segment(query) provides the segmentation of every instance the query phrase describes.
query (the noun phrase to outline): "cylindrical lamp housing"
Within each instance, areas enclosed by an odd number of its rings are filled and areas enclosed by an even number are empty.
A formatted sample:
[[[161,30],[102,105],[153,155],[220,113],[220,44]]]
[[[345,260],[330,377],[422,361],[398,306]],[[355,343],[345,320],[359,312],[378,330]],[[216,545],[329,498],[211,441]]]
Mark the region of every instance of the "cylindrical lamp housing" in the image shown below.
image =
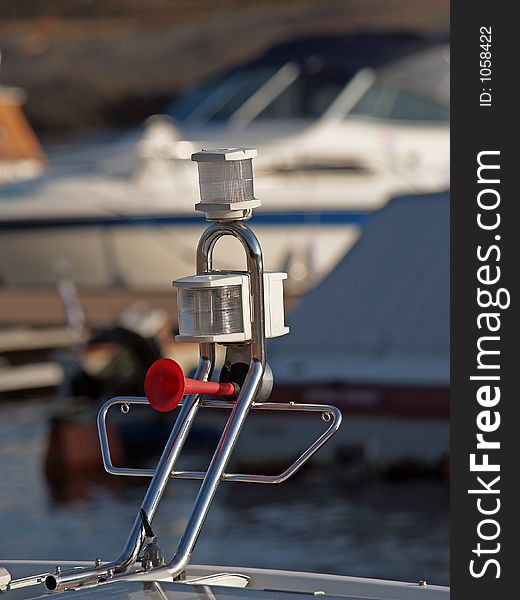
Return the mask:
[[[239,343],[251,340],[251,311],[249,274],[241,272],[232,272],[197,275],[176,280],[173,284],[178,290],[178,313],[179,335],[175,337],[178,341],[230,343]],[[265,332],[267,338],[283,335],[289,331],[284,324],[283,297],[283,280],[287,275],[283,273],[264,273],[264,290]]]
[[[205,212],[207,220],[242,220],[251,217],[252,209],[262,204],[254,196],[253,173],[252,159],[258,154],[255,149],[221,149],[205,150],[192,154],[192,160],[198,163],[200,196],[201,201],[195,205],[196,210]]]

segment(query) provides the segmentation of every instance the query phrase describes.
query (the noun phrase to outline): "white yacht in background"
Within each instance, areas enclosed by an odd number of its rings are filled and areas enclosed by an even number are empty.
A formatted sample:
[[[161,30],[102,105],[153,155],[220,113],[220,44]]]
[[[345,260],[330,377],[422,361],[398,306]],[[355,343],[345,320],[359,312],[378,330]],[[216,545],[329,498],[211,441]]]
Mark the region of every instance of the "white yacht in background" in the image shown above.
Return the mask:
[[[259,236],[268,249],[266,261],[268,268],[288,271],[288,285],[300,291],[314,284],[335,265],[357,239],[362,222],[393,195],[410,192],[430,192],[449,187],[449,49],[447,43],[406,34],[368,34],[329,36],[292,41],[274,46],[259,57],[236,68],[207,85],[186,94],[162,116],[151,117],[141,132],[133,132],[116,141],[48,151],[51,164],[43,176],[25,184],[6,186],[0,191],[0,253],[10,259],[0,264],[0,283],[12,285],[48,285],[55,281],[55,264],[65,257],[71,262],[78,285],[96,286],[121,285],[134,289],[165,289],[169,280],[190,271],[189,249],[202,231],[202,220],[189,213],[197,194],[196,173],[188,158],[195,149],[222,144],[262,149],[255,168],[257,196],[263,200],[263,209],[254,217]],[[232,247],[223,243],[221,254],[227,267],[239,269]]]

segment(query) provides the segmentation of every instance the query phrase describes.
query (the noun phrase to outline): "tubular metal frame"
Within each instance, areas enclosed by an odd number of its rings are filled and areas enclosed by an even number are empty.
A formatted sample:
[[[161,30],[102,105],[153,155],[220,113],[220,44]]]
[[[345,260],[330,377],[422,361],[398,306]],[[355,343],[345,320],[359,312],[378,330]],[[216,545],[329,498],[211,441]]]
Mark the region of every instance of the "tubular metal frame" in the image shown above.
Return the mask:
[[[339,428],[342,418],[341,411],[336,407],[327,405],[313,404],[279,403],[262,402],[252,404],[251,410],[287,411],[321,413],[326,418],[331,421],[327,429],[284,471],[278,475],[267,475],[223,473],[222,480],[249,483],[257,483],[276,484],[284,482],[297,472],[335,433]],[[109,410],[113,407],[119,405],[149,405],[148,400],[140,397],[117,397],[106,402],[100,410],[98,416],[98,426],[104,467],[107,472],[114,475],[142,477],[154,477],[156,469],[146,469],[119,467],[113,465],[111,457],[106,420]],[[206,472],[198,471],[172,471],[169,477],[173,479],[186,479],[197,480],[204,479]],[[205,400],[200,403],[200,407],[206,408],[232,409],[235,403],[229,401],[213,400]]]
[[[145,536],[141,517],[138,513],[121,554],[115,561],[92,568],[74,570],[47,576],[46,581],[48,590],[57,591],[98,583],[142,577],[145,573],[157,579],[166,577],[176,579],[186,569],[220,481],[233,481],[263,483],[279,483],[291,477],[338,429],[341,421],[341,413],[335,406],[267,403],[254,403],[255,398],[260,389],[266,366],[266,342],[265,337],[263,260],[261,247],[254,233],[242,222],[217,222],[209,226],[202,235],[197,248],[197,275],[213,272],[213,251],[216,243],[222,236],[232,236],[240,241],[246,254],[248,272],[250,276],[251,326],[252,337],[248,343],[250,354],[249,370],[235,402],[202,399],[200,394],[187,396],[182,405],[156,469],[120,469],[112,465],[106,428],[106,414],[113,404],[148,404],[145,398],[114,398],[103,405],[98,414],[98,425],[104,464],[107,471],[114,474],[153,477],[140,507],[151,522],[170,478],[203,479],[189,519],[170,564],[145,571],[136,564]],[[321,412],[333,418],[327,430],[287,469],[279,475],[271,476],[239,474],[229,474],[225,471],[243,425],[251,408],[267,410],[291,410],[307,412]],[[175,471],[175,466],[200,406],[231,409],[230,415],[206,472]],[[206,381],[211,377],[215,364],[215,344],[200,344],[200,360],[195,378]]]

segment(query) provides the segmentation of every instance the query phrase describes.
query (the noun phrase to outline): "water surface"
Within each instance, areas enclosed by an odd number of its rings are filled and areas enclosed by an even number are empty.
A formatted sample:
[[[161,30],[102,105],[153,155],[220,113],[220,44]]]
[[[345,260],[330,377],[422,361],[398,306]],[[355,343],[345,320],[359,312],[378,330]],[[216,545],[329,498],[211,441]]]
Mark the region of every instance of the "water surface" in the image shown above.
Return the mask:
[[[302,570],[413,581],[424,579],[431,583],[449,584],[449,555],[448,490],[446,485],[436,481],[347,483],[337,470],[324,473],[307,472],[296,479],[277,486],[250,485],[227,483],[220,488],[193,557],[193,562]],[[106,476],[96,481],[84,482],[80,477],[56,499],[43,476],[42,463],[49,417],[53,406],[49,403],[23,400],[16,403],[0,404],[0,558],[55,559],[113,559],[121,549],[145,490],[144,483]],[[177,481],[170,484],[154,523],[161,547],[167,556],[173,554],[198,486],[197,482]]]

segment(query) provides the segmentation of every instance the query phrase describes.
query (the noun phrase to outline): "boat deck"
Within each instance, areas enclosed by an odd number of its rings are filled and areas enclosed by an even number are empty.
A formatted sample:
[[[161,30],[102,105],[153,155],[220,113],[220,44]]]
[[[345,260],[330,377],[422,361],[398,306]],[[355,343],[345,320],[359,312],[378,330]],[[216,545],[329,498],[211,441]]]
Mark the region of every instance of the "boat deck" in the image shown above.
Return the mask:
[[[450,591],[447,587],[429,585],[421,581],[409,583],[323,574],[223,566],[208,566],[192,565],[186,570],[186,582],[125,581],[88,587],[74,591],[60,592],[60,598],[66,600],[70,597],[79,600],[197,600],[301,600],[318,597],[329,598],[337,597],[359,600],[448,600]],[[37,562],[5,561],[0,560],[0,564],[9,570],[13,578],[28,576],[32,573],[44,573],[52,570],[57,563],[48,561]],[[38,585],[10,590],[6,599],[25,600],[38,597],[46,593],[43,583]],[[68,561],[60,564],[64,567],[92,565],[84,562],[72,563]]]

